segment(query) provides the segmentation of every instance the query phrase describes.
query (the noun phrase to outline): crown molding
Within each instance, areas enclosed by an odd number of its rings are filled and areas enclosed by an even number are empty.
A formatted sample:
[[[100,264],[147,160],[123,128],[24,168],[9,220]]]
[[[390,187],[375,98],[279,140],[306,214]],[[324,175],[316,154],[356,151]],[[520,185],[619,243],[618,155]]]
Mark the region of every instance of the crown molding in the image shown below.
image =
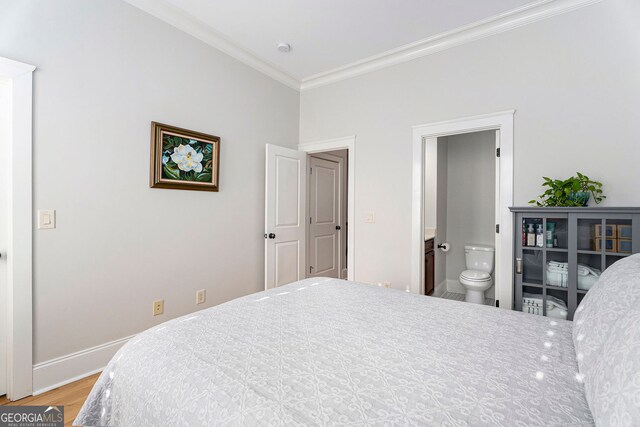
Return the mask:
[[[296,90],[300,90],[300,81],[275,65],[263,60],[253,53],[235,43],[206,24],[164,0],[123,0],[133,6],[144,11],[217,49],[243,63],[263,73],[281,83]]]
[[[164,0],[123,0],[128,3],[175,27],[295,90],[303,91],[333,83],[406,62],[484,38],[603,1],[604,0],[540,0],[516,9],[486,19],[412,43],[327,71],[303,78],[301,81],[275,65],[262,59],[255,54],[232,41],[206,24]]]
[[[451,31],[446,32],[412,43],[324,72],[303,78],[300,87],[302,91],[326,85],[436,53],[448,49],[516,28],[603,1],[604,0],[539,0],[539,1]]]

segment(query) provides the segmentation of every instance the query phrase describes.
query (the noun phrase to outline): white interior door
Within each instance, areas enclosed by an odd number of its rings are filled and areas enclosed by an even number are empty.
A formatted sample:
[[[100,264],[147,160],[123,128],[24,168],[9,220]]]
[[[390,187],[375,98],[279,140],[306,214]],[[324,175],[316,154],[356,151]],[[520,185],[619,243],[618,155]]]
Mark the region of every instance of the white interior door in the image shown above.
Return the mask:
[[[9,167],[9,156],[2,154],[0,157],[0,395],[6,394],[7,388],[7,341],[6,343],[8,322],[6,301],[8,296],[7,293],[7,252],[9,232],[8,234],[8,208],[9,204],[8,193],[8,183],[10,182]],[[0,78],[0,153],[7,153],[9,149],[10,109],[10,82],[6,79]]]
[[[295,150],[274,145],[266,144],[265,243],[265,288],[268,289],[300,280],[305,277],[306,219],[305,205],[306,201],[306,153]]]
[[[500,186],[501,182],[500,171],[500,157],[499,153],[501,144],[500,139],[500,130],[495,130],[495,147],[496,151],[495,164],[495,223],[501,233],[505,232],[504,228],[501,222],[500,208],[501,204],[500,195],[501,195]],[[501,234],[496,231],[494,245],[495,249],[494,260],[495,258],[494,277],[494,289],[493,295],[494,301],[499,300],[501,285],[502,287],[501,266],[502,247],[501,242]]]
[[[309,190],[310,194],[309,209],[310,214],[309,229],[309,277],[321,276],[326,277],[339,278],[340,266],[340,192],[341,188],[340,175],[340,163],[315,157],[310,157]]]

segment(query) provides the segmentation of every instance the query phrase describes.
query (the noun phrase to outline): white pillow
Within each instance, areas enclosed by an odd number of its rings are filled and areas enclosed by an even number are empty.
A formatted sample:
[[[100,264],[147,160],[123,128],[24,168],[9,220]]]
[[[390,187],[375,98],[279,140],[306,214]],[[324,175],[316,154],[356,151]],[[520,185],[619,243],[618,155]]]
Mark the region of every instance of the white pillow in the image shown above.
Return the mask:
[[[584,378],[586,397],[596,425],[601,426],[640,426],[640,307],[637,303],[617,322],[610,335],[603,345],[593,366]]]
[[[618,327],[617,323],[626,316],[629,310],[640,303],[640,253],[625,258],[617,262],[603,272],[597,283],[590,289],[577,309],[574,316],[573,335],[573,340],[580,373],[587,376],[597,360],[604,344],[608,338]]]

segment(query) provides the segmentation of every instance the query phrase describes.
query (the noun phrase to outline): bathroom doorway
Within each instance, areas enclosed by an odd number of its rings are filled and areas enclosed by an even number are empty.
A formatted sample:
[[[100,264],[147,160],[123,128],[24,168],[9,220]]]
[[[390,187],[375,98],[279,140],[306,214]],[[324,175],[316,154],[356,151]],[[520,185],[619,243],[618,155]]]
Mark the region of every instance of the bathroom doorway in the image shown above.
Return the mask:
[[[433,292],[425,291],[433,296],[456,300],[471,300],[488,305],[495,305],[494,269],[495,265],[497,180],[499,137],[497,130],[481,131],[443,136],[425,140],[424,229],[426,248],[433,247],[433,272],[427,270],[426,275],[433,274],[433,278],[426,276],[425,281],[433,280]]]
[[[412,213],[412,231],[411,292],[418,294],[425,294],[427,274],[425,274],[431,267],[428,263],[426,253],[425,231],[429,231],[425,224],[425,199],[428,194],[437,195],[437,188],[429,193],[426,187],[428,176],[426,160],[427,145],[432,144],[437,138],[484,131],[494,131],[496,146],[499,151],[494,152],[495,172],[494,193],[495,197],[494,250],[494,265],[492,277],[494,282],[495,306],[506,309],[513,309],[513,256],[514,220],[509,208],[513,205],[513,171],[514,119],[515,109],[499,112],[459,118],[413,126]],[[464,176],[470,181],[470,175],[465,171]],[[436,246],[432,254],[435,262],[435,251],[439,250]]]

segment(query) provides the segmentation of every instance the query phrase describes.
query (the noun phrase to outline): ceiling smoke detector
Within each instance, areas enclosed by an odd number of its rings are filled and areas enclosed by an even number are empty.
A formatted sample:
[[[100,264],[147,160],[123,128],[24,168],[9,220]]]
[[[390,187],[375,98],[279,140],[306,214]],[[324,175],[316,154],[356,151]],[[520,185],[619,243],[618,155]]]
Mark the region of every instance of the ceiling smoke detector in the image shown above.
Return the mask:
[[[277,45],[278,50],[281,52],[286,53],[290,52],[291,48],[291,46],[287,43],[282,42]]]

